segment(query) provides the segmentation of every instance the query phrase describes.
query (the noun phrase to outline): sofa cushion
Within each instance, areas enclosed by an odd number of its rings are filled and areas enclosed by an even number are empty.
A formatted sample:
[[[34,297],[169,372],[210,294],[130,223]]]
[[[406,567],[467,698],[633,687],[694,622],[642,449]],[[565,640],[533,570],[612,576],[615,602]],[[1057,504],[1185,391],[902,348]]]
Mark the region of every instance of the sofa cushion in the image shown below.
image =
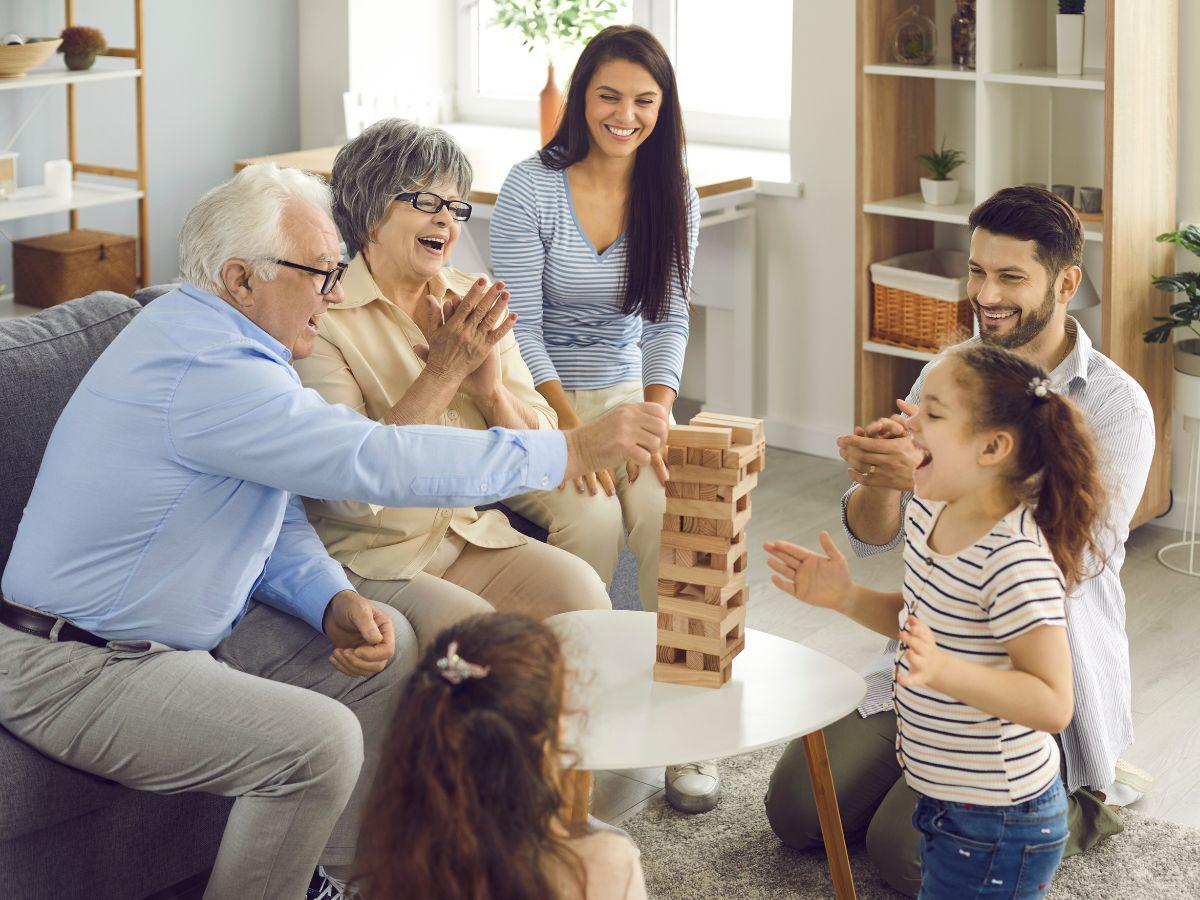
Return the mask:
[[[131,298],[111,292],[99,292],[21,318],[0,321],[0,444],[0,542],[0,573],[5,567],[22,513],[30,494],[47,443],[55,422],[82,378],[98,356],[141,307]]]
[[[153,285],[138,289],[132,296],[135,301],[143,307],[158,297],[179,287],[180,283],[167,283],[163,284]]]

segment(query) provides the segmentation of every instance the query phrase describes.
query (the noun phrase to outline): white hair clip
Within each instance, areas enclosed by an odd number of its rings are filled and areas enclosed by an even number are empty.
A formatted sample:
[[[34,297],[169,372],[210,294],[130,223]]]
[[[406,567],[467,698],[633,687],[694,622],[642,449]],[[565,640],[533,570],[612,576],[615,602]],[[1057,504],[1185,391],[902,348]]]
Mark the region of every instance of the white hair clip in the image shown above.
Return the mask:
[[[457,651],[458,645],[456,641],[452,641],[448,646],[446,655],[436,661],[436,665],[441,675],[451,684],[456,686],[471,678],[482,678],[488,675],[490,667],[478,665],[470,662],[459,656]]]
[[[1038,378],[1036,377],[1031,379],[1027,386],[1027,393],[1038,399],[1045,399],[1049,394],[1053,392],[1048,378]]]

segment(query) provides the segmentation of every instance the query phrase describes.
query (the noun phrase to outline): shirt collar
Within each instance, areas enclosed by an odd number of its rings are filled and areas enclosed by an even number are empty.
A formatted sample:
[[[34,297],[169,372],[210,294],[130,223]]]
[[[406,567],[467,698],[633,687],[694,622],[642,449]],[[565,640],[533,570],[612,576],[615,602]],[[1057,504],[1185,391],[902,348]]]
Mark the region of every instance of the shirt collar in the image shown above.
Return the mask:
[[[393,305],[391,300],[384,295],[371,274],[363,254],[359,252],[350,263],[342,281],[344,298],[342,302],[330,306],[331,311],[361,307],[377,300]],[[450,288],[447,279],[440,271],[428,281],[427,290],[439,301],[443,300]]]
[[[292,355],[290,350],[221,297],[188,284],[182,284],[179,289],[181,293],[198,302],[220,316],[238,333],[251,340],[262,345],[289,364]]]
[[[1069,387],[1076,379],[1080,379],[1086,384],[1088,371],[1088,364],[1093,347],[1090,338],[1073,317],[1067,316],[1065,322],[1066,333],[1075,341],[1072,350],[1050,374],[1052,383]]]

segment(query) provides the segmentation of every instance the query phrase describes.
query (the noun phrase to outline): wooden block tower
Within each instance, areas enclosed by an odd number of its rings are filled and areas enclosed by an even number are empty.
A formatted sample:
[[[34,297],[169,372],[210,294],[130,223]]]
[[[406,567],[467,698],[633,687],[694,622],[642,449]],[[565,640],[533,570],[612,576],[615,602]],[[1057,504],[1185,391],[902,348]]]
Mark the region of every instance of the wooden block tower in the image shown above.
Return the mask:
[[[657,681],[718,688],[730,679],[732,659],[744,648],[744,623],[748,596],[746,528],[751,516],[750,495],[765,464],[765,440],[762,420],[706,412],[693,418],[690,425],[670,428],[666,459],[670,471],[659,562],[657,654],[652,678]]]

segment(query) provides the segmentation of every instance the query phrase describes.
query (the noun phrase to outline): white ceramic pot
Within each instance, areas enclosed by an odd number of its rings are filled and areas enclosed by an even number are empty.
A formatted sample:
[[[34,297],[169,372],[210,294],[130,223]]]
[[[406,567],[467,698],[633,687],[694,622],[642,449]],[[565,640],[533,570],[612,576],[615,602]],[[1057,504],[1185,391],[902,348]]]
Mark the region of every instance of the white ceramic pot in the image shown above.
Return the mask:
[[[1200,379],[1200,339],[1190,338],[1175,343],[1173,347],[1174,361],[1174,367],[1177,372]]]
[[[1057,14],[1057,74],[1078,75],[1082,74],[1084,26],[1084,16],[1080,14]]]
[[[951,205],[955,202],[959,189],[959,183],[954,179],[938,180],[922,177],[920,180],[922,196],[926,204],[937,206]]]

